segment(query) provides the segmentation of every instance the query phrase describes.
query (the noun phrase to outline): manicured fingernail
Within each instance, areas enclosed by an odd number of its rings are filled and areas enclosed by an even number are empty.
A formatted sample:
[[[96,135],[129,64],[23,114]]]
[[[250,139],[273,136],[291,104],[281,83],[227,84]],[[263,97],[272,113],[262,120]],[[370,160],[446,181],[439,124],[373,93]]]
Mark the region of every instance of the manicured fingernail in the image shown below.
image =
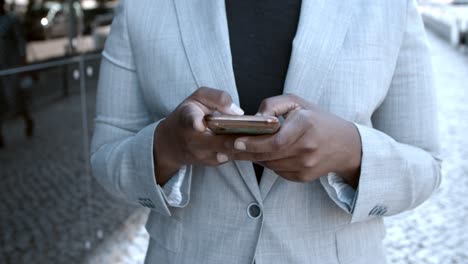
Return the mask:
[[[221,153],[217,153],[217,160],[219,163],[223,163],[228,161],[228,156],[225,154]]]
[[[241,141],[236,141],[234,144],[234,148],[238,150],[246,150],[246,147],[245,142]]]
[[[230,107],[231,109],[235,114],[242,115],[244,114],[244,111],[238,106],[234,103],[232,103]]]

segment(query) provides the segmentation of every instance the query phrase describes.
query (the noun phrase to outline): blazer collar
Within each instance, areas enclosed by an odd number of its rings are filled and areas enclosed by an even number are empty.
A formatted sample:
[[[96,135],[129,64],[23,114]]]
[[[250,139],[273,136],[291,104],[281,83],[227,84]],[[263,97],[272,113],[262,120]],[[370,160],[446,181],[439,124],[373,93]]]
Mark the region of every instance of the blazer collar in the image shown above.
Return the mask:
[[[285,82],[284,93],[291,93],[300,94],[307,91],[308,100],[317,104],[326,85],[325,81],[327,75],[332,69],[344,40],[352,14],[352,2],[357,0],[303,0],[300,15],[297,32],[293,42],[293,48],[288,71]],[[175,5],[184,48],[195,80],[198,86],[206,86],[226,90],[232,97],[234,102],[240,104],[233,71],[225,4],[225,0],[175,0]],[[260,204],[275,182],[278,176],[265,170],[259,189],[253,168],[250,162],[234,161],[245,183]]]

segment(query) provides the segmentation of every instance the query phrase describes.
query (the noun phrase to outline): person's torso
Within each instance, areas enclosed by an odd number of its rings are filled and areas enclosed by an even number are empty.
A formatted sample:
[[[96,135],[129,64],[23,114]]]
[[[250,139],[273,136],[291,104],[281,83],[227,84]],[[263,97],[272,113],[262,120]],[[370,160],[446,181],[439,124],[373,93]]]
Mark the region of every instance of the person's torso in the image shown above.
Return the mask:
[[[256,263],[364,263],[371,260],[375,263],[384,262],[381,240],[385,234],[382,221],[379,217],[363,223],[350,224],[351,216],[334,204],[318,181],[307,183],[288,182],[266,168],[258,187],[251,162],[230,162],[217,167],[194,166],[189,204],[184,208],[171,208],[172,218],[152,212],[146,226],[152,238],[146,262],[191,263],[248,263],[255,253]],[[345,1],[333,0],[321,1],[303,0],[303,6],[310,15],[301,15],[283,91],[295,94],[347,120],[371,126],[371,115],[384,99],[391,81],[404,29],[406,3],[389,0],[382,1],[360,0]],[[137,4],[128,5],[128,32],[132,47],[132,56],[141,90],[148,108],[155,121],[165,117],[201,85],[221,89],[230,93],[237,104],[239,100],[230,51],[228,27],[223,1],[143,0]],[[248,206],[256,202],[262,210],[261,217],[254,219],[248,216]],[[112,40],[106,45],[118,45],[118,40]],[[358,248],[350,253],[349,247]]]

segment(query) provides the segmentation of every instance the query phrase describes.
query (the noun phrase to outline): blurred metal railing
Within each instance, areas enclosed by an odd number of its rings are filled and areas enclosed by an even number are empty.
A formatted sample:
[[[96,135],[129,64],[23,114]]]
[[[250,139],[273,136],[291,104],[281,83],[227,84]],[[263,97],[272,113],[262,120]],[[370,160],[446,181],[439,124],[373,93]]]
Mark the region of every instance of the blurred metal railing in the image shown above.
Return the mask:
[[[91,60],[100,59],[102,54],[98,54],[87,54],[79,55],[67,58],[54,61],[39,63],[18,67],[11,68],[4,70],[0,70],[0,77],[3,76],[11,75],[29,72],[33,71],[44,70],[50,68],[66,65],[70,65],[72,64],[79,63]]]
[[[82,137],[83,157],[86,176],[88,180],[86,182],[86,202],[89,211],[91,210],[90,204],[91,202],[91,171],[89,161],[90,149],[89,151],[90,141],[88,131],[88,113],[87,90],[86,78],[92,76],[94,71],[92,68],[85,69],[85,63],[94,60],[98,60],[102,57],[100,53],[96,53],[94,54],[82,54],[67,58],[24,66],[0,70],[0,77],[8,76],[45,70],[58,67],[74,65],[78,66],[73,71],[72,77],[75,81],[79,81],[79,85],[81,120]],[[90,223],[91,219],[86,219],[88,229],[88,237],[92,236],[91,224]],[[87,239],[84,243],[84,247],[87,249],[91,249],[91,239]],[[88,216],[92,215],[88,212]]]
[[[87,61],[100,59],[102,54],[98,53],[99,54],[84,54],[71,57],[54,61],[40,63],[18,67],[6,69],[7,70],[0,70],[0,77],[25,73],[53,68],[57,67],[77,64],[78,68],[73,71],[73,78],[79,81],[81,104],[81,111],[83,135],[83,140],[84,160],[88,160],[89,154],[89,142],[87,116],[86,81],[86,77],[85,62]],[[86,171],[90,176],[90,170],[88,161],[86,164]],[[88,71],[88,75],[93,72],[92,70]]]

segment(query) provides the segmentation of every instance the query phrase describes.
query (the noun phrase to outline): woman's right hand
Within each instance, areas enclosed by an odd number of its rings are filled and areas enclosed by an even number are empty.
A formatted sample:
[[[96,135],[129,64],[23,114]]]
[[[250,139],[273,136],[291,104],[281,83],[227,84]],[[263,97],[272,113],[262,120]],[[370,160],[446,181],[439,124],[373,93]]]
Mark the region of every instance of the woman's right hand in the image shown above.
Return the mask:
[[[243,111],[238,106],[233,103],[230,95],[224,91],[203,87],[200,88],[187,98],[164,120],[159,124],[155,132],[153,145],[155,168],[156,180],[159,185],[165,184],[176,171],[180,169],[183,165],[194,164],[198,164],[208,166],[214,166],[219,165],[228,161],[228,157],[224,153],[228,154],[232,151],[232,147],[235,137],[228,135],[215,135],[208,130],[204,122],[204,116],[217,111],[223,114],[238,115],[243,115]]]

